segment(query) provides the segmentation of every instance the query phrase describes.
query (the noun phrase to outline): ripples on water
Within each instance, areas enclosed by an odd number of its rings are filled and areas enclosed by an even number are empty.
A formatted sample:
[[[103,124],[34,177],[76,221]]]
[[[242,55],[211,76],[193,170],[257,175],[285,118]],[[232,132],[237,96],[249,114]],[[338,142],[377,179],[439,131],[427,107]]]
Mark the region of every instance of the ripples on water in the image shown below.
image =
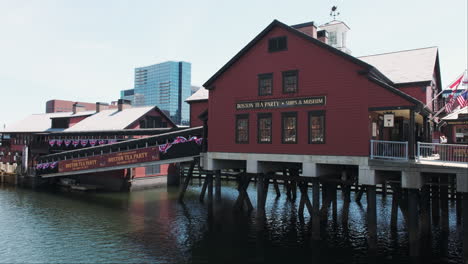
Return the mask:
[[[426,256],[413,261],[408,258],[408,236],[405,223],[400,212],[397,232],[392,232],[390,226],[391,196],[384,198],[377,196],[378,236],[378,252],[372,255],[367,249],[366,208],[364,195],[361,205],[355,203],[353,197],[350,205],[348,225],[342,223],[342,200],[338,200],[338,211],[335,218],[330,210],[328,223],[322,225],[322,240],[316,243],[310,239],[310,218],[306,210],[304,222],[296,215],[300,196],[294,203],[286,200],[285,194],[276,200],[274,190],[270,188],[267,203],[265,223],[256,223],[255,213],[250,214],[232,211],[232,205],[238,194],[233,183],[226,183],[222,190],[223,200],[215,206],[211,218],[206,204],[198,202],[199,184],[191,186],[186,195],[184,204],[177,203],[177,190],[164,188],[124,193],[98,193],[92,194],[39,192],[8,187],[0,187],[0,263],[289,263],[403,263],[412,261],[422,263],[461,263],[461,227],[456,223],[455,205],[451,203],[449,209],[449,234],[440,231],[440,225],[433,225],[432,244],[424,250]],[[255,206],[256,202],[255,187],[249,188],[249,196]]]

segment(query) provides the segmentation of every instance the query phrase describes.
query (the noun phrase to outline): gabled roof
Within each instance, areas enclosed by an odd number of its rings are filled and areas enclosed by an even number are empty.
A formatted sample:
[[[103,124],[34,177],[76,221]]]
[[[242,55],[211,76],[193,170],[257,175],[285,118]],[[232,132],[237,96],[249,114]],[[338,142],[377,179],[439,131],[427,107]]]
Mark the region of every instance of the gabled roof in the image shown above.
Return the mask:
[[[386,76],[395,84],[432,81],[435,68],[438,51],[438,47],[427,47],[429,48],[424,48],[380,54],[359,57],[357,58],[375,67]]]
[[[352,62],[369,70],[373,68],[371,65],[335,48],[316,39],[300,31],[281,22],[277,20],[275,20],[271,23],[251,41],[240,51],[219,70],[206,82],[202,85],[209,90],[212,89],[211,84],[223,73],[228,69],[249,50],[275,27],[277,26],[282,28],[293,34],[294,34],[308,41],[342,57]]]
[[[432,75],[436,69],[434,68],[437,64],[438,56],[437,47],[397,52],[393,56],[399,57],[403,60],[400,60],[398,66],[405,65],[404,70],[389,70],[395,67],[398,68],[396,64],[389,63],[392,67],[385,67],[385,63],[379,64],[379,56],[383,56],[381,61],[385,61],[385,54],[357,58],[331,46],[300,31],[277,20],[274,20],[261,32],[220,69],[206,82],[202,85],[209,90],[214,89],[212,85],[215,80],[226,71],[275,27],[279,27],[307,41],[339,56],[363,68],[359,73],[367,76],[369,80],[387,89],[413,103],[422,111],[429,113],[430,111],[422,102],[395,88],[395,83],[405,83],[423,81],[432,80]],[[417,70],[408,69],[407,64],[412,64],[423,65],[422,69]],[[411,72],[407,78],[403,77],[405,71]],[[405,64],[407,59],[419,61]],[[388,60],[393,62],[392,55],[390,55]],[[385,75],[385,69],[391,77]],[[426,76],[431,76],[428,80]],[[377,67],[378,64],[381,68]]]
[[[197,101],[208,100],[209,92],[208,90],[203,87],[200,87],[197,91],[185,100],[185,101],[189,103],[195,101]]]
[[[83,111],[75,114],[71,112],[45,113],[47,114],[33,114],[20,121],[17,122],[10,126],[5,129],[4,133],[15,132],[36,132],[57,131],[62,131],[65,129],[52,129],[51,126],[52,122],[51,119],[56,118],[66,118],[91,115],[96,111]]]
[[[164,113],[154,106],[146,106],[144,107],[136,107],[124,109],[122,111],[118,111],[118,109],[111,109],[103,110],[79,122],[73,126],[65,130],[65,132],[94,131],[117,130],[125,129],[137,120],[152,110],[155,109],[168,119],[169,122],[173,122]]]

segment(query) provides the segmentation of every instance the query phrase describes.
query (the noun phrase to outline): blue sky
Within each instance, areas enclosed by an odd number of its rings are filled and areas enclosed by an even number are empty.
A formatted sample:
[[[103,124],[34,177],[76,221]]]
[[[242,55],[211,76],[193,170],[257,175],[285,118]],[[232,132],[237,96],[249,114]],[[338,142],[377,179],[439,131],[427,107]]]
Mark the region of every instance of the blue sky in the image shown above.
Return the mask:
[[[120,90],[133,88],[133,68],[170,60],[184,60],[192,63],[192,84],[201,85],[275,18],[289,25],[312,21],[320,24],[330,21],[329,11],[331,6],[338,5],[341,14],[339,20],[345,21],[351,28],[348,39],[348,46],[354,56],[358,56],[433,46],[438,46],[444,87],[467,68],[467,0],[412,0],[374,1],[369,0],[273,1],[243,1],[210,1],[102,0],[0,0],[0,125],[12,123],[32,113],[41,113],[45,111],[45,101],[53,99],[93,102],[100,101],[108,102],[118,99]]]

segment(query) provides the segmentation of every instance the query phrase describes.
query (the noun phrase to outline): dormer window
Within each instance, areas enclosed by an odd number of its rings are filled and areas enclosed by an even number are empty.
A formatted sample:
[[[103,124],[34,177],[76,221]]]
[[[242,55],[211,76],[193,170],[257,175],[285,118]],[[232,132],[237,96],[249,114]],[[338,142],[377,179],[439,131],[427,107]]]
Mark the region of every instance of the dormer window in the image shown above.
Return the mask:
[[[69,119],[67,118],[53,118],[51,128],[56,129],[60,129],[69,128]]]
[[[285,36],[281,36],[283,37],[277,37],[269,39],[268,46],[268,51],[271,52],[275,52],[287,50],[287,37]]]

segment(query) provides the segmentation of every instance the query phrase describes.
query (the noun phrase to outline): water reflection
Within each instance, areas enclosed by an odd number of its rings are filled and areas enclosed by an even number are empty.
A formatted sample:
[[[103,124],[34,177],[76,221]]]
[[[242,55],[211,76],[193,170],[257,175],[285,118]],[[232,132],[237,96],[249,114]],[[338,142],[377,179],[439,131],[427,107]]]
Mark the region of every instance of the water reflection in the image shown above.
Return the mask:
[[[177,202],[177,189],[154,189],[128,193],[101,193],[93,194],[34,192],[29,190],[9,188],[0,188],[0,232],[0,263],[29,263],[33,262],[62,263],[66,262],[97,263],[264,263],[360,263],[364,262],[403,263],[413,261],[424,263],[436,263],[443,262],[460,263],[462,255],[460,238],[461,226],[457,224],[454,203],[449,203],[448,228],[432,221],[431,244],[422,244],[425,256],[415,260],[408,259],[408,237],[406,224],[400,209],[396,229],[390,226],[392,196],[377,196],[378,242],[374,256],[368,251],[366,217],[366,195],[361,199],[362,203],[356,203],[352,192],[349,199],[344,199],[340,190],[337,195],[336,204],[332,203],[325,221],[322,221],[319,241],[312,240],[312,220],[306,208],[304,218],[298,216],[300,192],[296,200],[288,199],[286,195],[276,197],[274,188],[271,184],[267,198],[265,219],[257,220],[254,212],[232,210],[238,193],[233,183],[223,183],[222,199],[211,204],[198,202],[198,196],[201,188],[197,181],[188,190],[183,204]],[[256,206],[256,186],[249,186],[248,193],[252,203]],[[311,198],[313,193],[309,188],[308,193]]]

